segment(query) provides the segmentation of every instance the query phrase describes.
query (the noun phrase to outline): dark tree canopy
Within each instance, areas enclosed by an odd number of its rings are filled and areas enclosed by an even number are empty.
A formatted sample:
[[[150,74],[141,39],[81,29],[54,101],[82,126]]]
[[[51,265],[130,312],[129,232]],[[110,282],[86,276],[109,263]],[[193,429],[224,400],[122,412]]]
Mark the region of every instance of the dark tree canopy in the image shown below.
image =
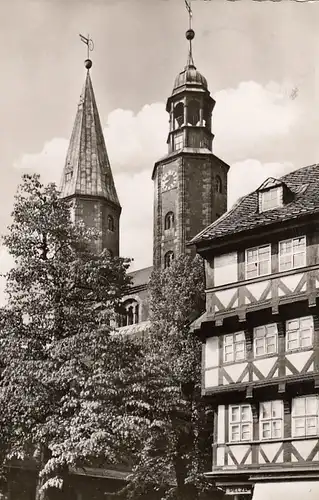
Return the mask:
[[[210,463],[210,448],[212,428],[211,413],[201,399],[201,343],[190,330],[190,323],[204,310],[204,286],[203,263],[200,257],[193,259],[183,255],[167,269],[153,273],[150,285],[151,308],[150,331],[144,342],[145,352],[143,366],[145,381],[144,397],[148,408],[145,426],[136,463],[127,492],[134,499],[147,493],[169,499],[194,499],[210,491],[211,487],[202,474],[207,471]]]
[[[128,391],[140,375],[135,365],[139,356],[139,347],[129,339],[112,334],[112,325],[122,297],[130,282],[126,273],[129,262],[120,258],[112,258],[107,251],[97,255],[90,250],[92,241],[97,235],[80,224],[73,224],[69,202],[60,198],[55,185],[42,186],[38,176],[24,176],[15,201],[12,225],[3,241],[15,262],[15,267],[7,274],[7,288],[8,302],[1,312],[1,329],[0,334],[1,358],[0,401],[2,410],[0,418],[3,465],[14,459],[35,459],[40,466],[39,499],[49,485],[62,487],[62,481],[70,468],[79,465],[116,463],[130,460],[130,449],[134,452],[137,423]]]

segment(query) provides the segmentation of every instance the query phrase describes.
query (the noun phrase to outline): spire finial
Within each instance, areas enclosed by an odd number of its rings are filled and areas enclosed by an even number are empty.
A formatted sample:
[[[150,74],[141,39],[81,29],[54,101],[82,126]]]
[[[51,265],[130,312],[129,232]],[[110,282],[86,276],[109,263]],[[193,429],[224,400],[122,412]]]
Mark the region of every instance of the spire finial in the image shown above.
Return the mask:
[[[80,34],[79,34],[81,41],[87,45],[87,58],[85,61],[85,67],[89,70],[92,66],[92,62],[89,56],[90,51],[93,51],[94,47],[94,44],[92,38],[91,40],[89,35],[86,37]]]
[[[195,36],[195,32],[192,28],[192,17],[193,15],[191,5],[191,0],[185,0],[186,9],[187,9],[189,17],[189,28],[186,33],[186,37],[189,42],[189,52],[188,57],[187,66],[194,66],[194,62],[192,52],[192,40],[193,40]]]

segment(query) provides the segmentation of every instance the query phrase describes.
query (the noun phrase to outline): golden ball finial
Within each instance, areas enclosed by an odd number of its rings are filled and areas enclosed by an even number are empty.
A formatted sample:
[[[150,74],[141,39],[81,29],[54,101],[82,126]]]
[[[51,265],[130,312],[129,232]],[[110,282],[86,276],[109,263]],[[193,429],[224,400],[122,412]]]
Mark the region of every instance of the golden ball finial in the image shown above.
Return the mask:
[[[192,40],[194,39],[195,35],[195,33],[193,29],[188,29],[186,32],[186,39],[191,41]]]
[[[92,61],[90,59],[86,59],[84,65],[85,63],[85,68],[89,70],[92,66]]]

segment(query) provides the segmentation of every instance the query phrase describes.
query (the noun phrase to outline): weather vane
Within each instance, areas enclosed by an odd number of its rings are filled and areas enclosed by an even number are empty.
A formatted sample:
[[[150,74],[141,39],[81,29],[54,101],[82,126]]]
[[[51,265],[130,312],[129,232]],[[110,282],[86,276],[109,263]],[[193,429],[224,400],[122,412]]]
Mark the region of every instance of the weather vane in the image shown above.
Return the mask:
[[[94,44],[92,38],[91,40],[89,35],[86,37],[80,34],[79,34],[81,41],[87,45],[87,59],[85,62],[85,64],[88,70],[92,65],[92,62],[89,57],[89,53],[94,50]]]
[[[191,5],[191,0],[185,0],[186,9],[187,9],[189,16],[189,29],[192,29],[192,14],[193,16]]]
[[[188,62],[188,66],[194,66],[194,64],[192,52],[192,40],[193,40],[195,36],[195,32],[192,28],[192,17],[193,15],[191,5],[191,0],[185,0],[186,9],[187,9],[189,17],[189,28],[186,33],[186,37],[189,42],[189,49]]]

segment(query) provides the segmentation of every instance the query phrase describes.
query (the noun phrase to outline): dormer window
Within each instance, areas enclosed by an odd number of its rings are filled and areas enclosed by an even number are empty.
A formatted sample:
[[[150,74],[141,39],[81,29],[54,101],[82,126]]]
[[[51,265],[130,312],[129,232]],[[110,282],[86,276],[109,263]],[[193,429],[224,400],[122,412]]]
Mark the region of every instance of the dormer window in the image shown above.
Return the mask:
[[[265,191],[263,191],[259,193],[259,202],[260,212],[264,212],[265,211],[274,209],[282,206],[282,186],[278,186]]]

